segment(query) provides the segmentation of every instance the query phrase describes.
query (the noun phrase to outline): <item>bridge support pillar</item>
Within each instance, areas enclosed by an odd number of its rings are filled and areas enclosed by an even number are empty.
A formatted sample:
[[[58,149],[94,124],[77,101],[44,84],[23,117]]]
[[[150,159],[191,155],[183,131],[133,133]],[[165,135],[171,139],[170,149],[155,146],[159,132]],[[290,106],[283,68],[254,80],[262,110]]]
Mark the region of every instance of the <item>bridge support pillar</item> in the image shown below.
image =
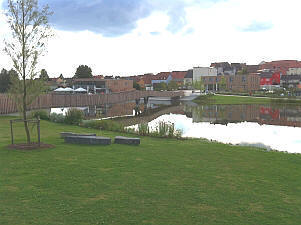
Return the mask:
[[[135,99],[136,104],[138,107],[140,103],[140,99]]]
[[[145,106],[147,103],[148,105],[149,97],[144,97],[144,102]]]

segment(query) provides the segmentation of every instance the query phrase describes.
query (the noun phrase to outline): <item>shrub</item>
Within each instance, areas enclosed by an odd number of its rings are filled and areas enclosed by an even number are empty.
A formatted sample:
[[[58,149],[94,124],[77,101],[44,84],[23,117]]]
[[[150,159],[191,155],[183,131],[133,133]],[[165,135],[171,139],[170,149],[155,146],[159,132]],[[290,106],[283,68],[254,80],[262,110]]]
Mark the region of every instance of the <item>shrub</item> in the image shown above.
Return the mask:
[[[169,125],[165,122],[159,122],[159,124],[157,128],[157,132],[160,137],[166,137],[169,129]]]
[[[65,121],[65,116],[62,114],[52,113],[50,116],[50,120],[51,122],[60,123],[64,123]]]
[[[84,117],[84,116],[82,111],[75,108],[72,108],[68,110],[65,117],[65,122],[66,124],[79,125],[82,121]]]
[[[35,119],[39,118],[43,120],[49,120],[50,118],[49,114],[45,111],[43,110],[37,110],[39,111],[35,111],[31,113],[31,117],[33,118],[37,118]]]
[[[174,123],[170,124],[168,126],[168,137],[172,138],[173,137],[175,136],[175,130],[176,132],[175,128]]]
[[[103,119],[105,120],[97,120],[83,121],[81,125],[82,126],[84,127],[98,129],[112,131],[120,132],[124,132],[125,130],[123,126],[119,123],[118,122],[107,119]]]
[[[144,136],[145,136],[149,135],[150,131],[149,128],[148,123],[141,123],[143,124],[139,124],[138,127],[138,134]]]

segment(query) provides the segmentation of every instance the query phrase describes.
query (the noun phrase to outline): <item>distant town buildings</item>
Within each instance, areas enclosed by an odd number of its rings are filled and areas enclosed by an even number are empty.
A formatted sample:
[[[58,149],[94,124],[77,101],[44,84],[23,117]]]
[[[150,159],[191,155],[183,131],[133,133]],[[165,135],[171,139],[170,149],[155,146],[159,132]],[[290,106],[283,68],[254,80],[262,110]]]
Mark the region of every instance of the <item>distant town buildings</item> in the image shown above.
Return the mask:
[[[248,65],[244,63],[214,62],[208,67],[195,67],[186,71],[179,71],[161,72],[157,74],[148,73],[141,75],[135,75],[126,77],[118,76],[119,77],[97,75],[92,78],[80,79],[72,79],[52,78],[48,83],[51,90],[60,87],[64,87],[83,88],[93,93],[108,93],[130,91],[135,88],[139,90],[155,90],[162,89],[166,90],[170,85],[172,90],[177,89],[193,89],[196,83],[201,83],[204,90],[209,91],[250,92],[260,90],[271,90],[281,88],[301,90],[301,61],[293,60],[278,60],[280,61],[262,62],[257,65]]]

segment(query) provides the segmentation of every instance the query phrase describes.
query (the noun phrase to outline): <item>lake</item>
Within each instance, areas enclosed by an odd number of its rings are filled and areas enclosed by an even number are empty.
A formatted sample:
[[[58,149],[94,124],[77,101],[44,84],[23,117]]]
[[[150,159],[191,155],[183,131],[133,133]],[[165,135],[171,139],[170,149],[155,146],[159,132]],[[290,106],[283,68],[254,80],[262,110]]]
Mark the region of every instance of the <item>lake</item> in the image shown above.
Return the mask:
[[[162,121],[174,123],[176,128],[183,131],[183,137],[204,138],[220,142],[241,145],[261,147],[270,150],[286,151],[292,153],[301,153],[301,106],[274,105],[198,105],[191,102],[184,102],[172,103],[168,101],[163,101],[157,100],[155,101],[149,101],[148,105],[140,104],[138,108],[135,102],[131,102],[120,104],[96,107],[83,107],[82,109],[85,113],[87,117],[108,118],[122,117],[123,123],[127,126],[137,127],[138,123],[148,123],[151,128],[156,127],[158,123]],[[51,112],[60,112],[64,113],[66,109],[52,109]]]

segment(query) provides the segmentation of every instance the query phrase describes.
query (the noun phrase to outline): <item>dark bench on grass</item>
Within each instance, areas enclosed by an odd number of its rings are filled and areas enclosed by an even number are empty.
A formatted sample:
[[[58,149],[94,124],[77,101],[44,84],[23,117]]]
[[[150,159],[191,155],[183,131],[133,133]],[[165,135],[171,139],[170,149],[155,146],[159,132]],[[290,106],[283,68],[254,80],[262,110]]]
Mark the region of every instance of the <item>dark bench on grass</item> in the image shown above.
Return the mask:
[[[68,132],[61,132],[60,134],[61,138],[64,138],[68,136],[96,136],[96,134],[95,133],[87,134],[83,134]]]
[[[116,136],[115,139],[114,143],[116,144],[120,144],[135,145],[140,145],[140,138],[133,138],[120,136]]]
[[[77,144],[98,145],[110,145],[111,143],[111,138],[96,136],[65,136],[64,139],[66,143]]]

